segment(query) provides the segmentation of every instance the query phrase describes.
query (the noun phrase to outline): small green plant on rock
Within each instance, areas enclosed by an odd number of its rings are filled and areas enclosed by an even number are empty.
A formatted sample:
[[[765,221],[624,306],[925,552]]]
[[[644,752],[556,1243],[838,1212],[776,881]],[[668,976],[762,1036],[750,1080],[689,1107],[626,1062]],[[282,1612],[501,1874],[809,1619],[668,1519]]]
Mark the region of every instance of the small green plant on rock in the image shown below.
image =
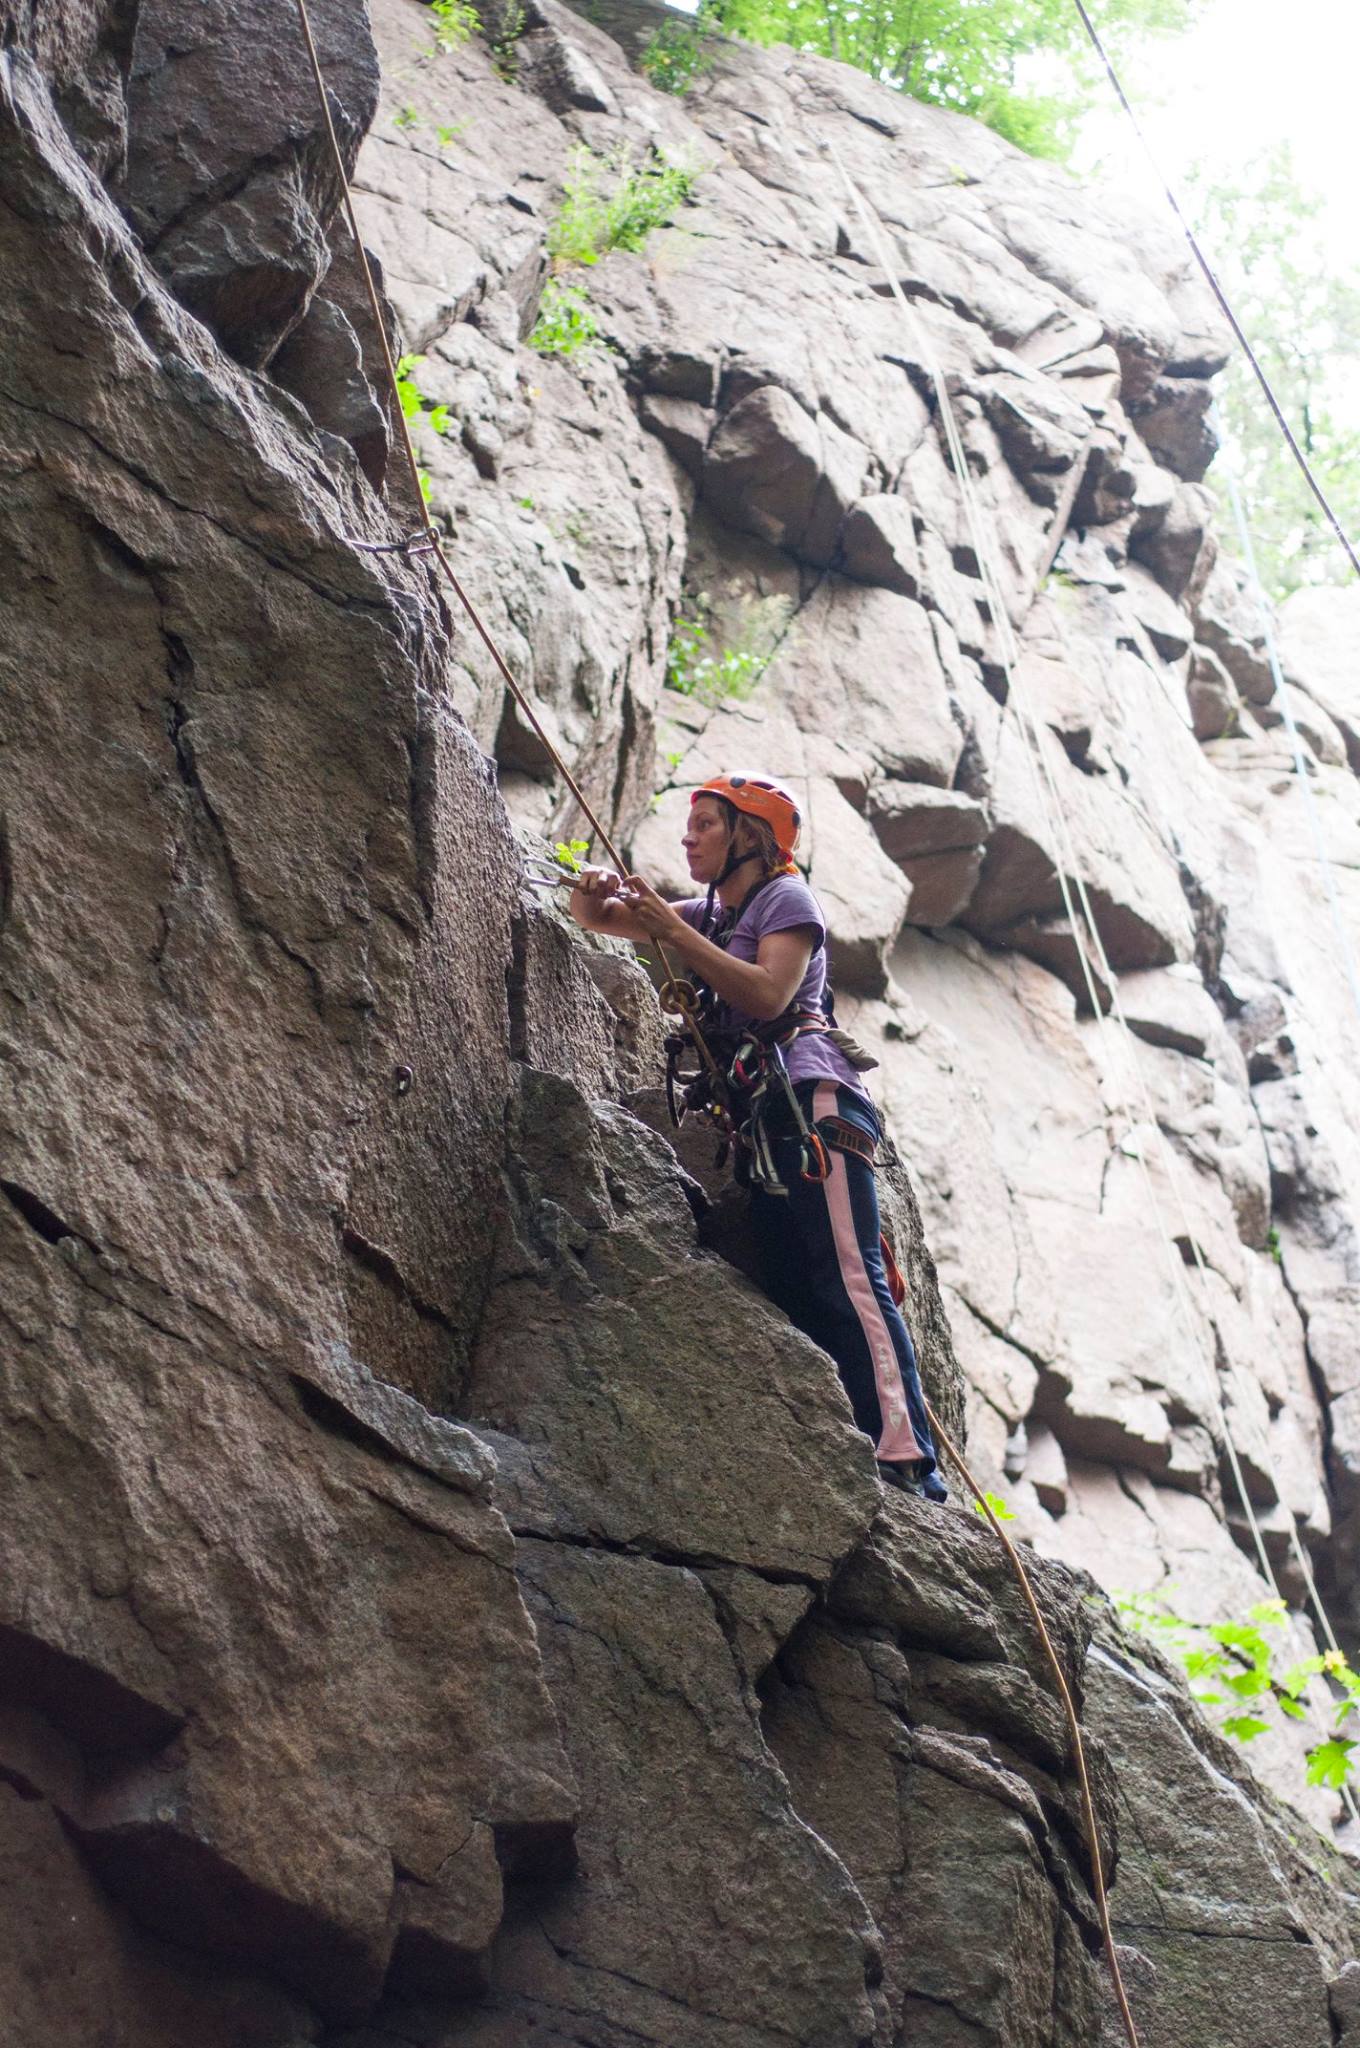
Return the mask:
[[[641,251],[654,228],[668,224],[691,193],[698,173],[653,149],[640,165],[627,152],[607,158],[582,145],[572,151],[565,180],[563,202],[548,228],[547,250],[555,273],[596,265],[611,249]],[[545,288],[537,321],[527,341],[537,352],[570,358],[580,355],[598,341],[598,322],[583,285],[566,283],[556,274]]]
[[[555,842],[554,853],[560,865],[573,874],[579,874],[590,849],[590,844],[588,840],[575,839]]]
[[[561,206],[549,229],[547,243],[549,256],[558,264],[592,266],[613,248],[640,252],[653,230],[670,224],[679,208],[690,199],[698,175],[691,166],[669,159],[655,148],[639,163],[626,151],[607,158],[580,144],[571,154]]]
[[[1153,1594],[1140,1594],[1116,1600],[1115,1606],[1128,1627],[1149,1634],[1186,1672],[1196,1699],[1206,1707],[1230,1710],[1216,1716],[1221,1732],[1246,1745],[1273,1726],[1266,1710],[1293,1720],[1305,1719],[1304,1692],[1319,1677],[1331,1683],[1335,1733],[1314,1744],[1307,1752],[1307,1781],[1310,1786],[1344,1787],[1354,1776],[1352,1754],[1360,1745],[1340,1732],[1360,1704],[1360,1677],[1340,1651],[1326,1651],[1279,1671],[1266,1631],[1282,1627],[1288,1615],[1284,1602],[1275,1598],[1252,1607],[1246,1620],[1197,1625],[1177,1615]]]
[[[503,82],[513,84],[518,76],[519,66],[519,43],[526,26],[525,10],[518,0],[510,0],[501,12],[499,24],[488,43],[494,68]]]
[[[435,22],[435,50],[450,54],[467,42],[471,35],[481,29],[481,16],[469,0],[431,0],[430,10]]]
[[[713,55],[705,46],[705,39],[697,24],[672,21],[664,24],[649,37],[640,55],[639,66],[651,84],[663,91],[679,96],[686,94],[700,77],[712,68]]]
[[[423,355],[405,354],[399,360],[397,366],[397,391],[403,414],[414,430],[423,426],[442,438],[449,431],[450,415],[448,405],[430,399],[421,392],[415,378],[414,371],[425,359]],[[428,472],[421,466],[418,471],[423,498],[429,502],[431,486]]]
[[[792,608],[791,600],[777,596],[754,600],[744,607],[735,630],[729,623],[724,629],[725,646],[721,652],[714,651],[711,601],[706,593],[698,593],[689,613],[676,616],[667,652],[666,683],[670,689],[710,705],[749,698],[766,671],[788,629]]]
[[[402,132],[409,132],[420,126],[420,118],[414,106],[408,104],[401,107],[392,117],[392,125]]]
[[[550,277],[545,285],[536,322],[528,337],[528,346],[541,354],[575,358],[598,343],[598,323],[585,290]]]
[[[1000,1522],[1014,1521],[1016,1517],[1003,1496],[991,1491],[986,1491],[983,1497],[993,1516]],[[986,1510],[980,1500],[974,1499],[973,1504],[974,1512],[982,1519],[987,1519]]]

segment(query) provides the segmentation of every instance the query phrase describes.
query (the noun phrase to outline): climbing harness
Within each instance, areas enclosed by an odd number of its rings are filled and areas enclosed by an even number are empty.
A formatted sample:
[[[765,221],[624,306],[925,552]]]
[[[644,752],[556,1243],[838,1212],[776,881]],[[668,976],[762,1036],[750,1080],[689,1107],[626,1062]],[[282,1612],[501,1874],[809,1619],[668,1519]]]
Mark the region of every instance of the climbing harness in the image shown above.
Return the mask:
[[[381,304],[355,214],[352,190],[337,137],[305,0],[297,0],[297,11],[339,180],[349,227],[368,296],[391,391],[392,414],[398,426],[415,501],[421,507],[422,529],[397,542],[372,543],[350,540],[349,544],[367,553],[432,557],[491,658],[496,670],[603,847],[621,872],[626,868],[608,832],[557,749],[449,561],[439,533],[425,504],[413,442],[401,407],[396,367],[388,340]],[[1138,2039],[1118,1964],[1105,1887],[1102,1850],[1079,1721],[1069,1688],[1022,1559],[954,1443],[927,1402],[927,1416],[939,1444],[959,1470],[967,1486],[1006,1551],[1034,1621],[1064,1709],[1080,1783],[1090,1859],[1092,1884],[1100,1917],[1108,1963],[1130,2048],[1138,2048]],[[667,976],[659,993],[664,1007],[682,1018],[712,1093],[713,1111],[731,1118],[728,1076],[724,1075],[707,1040],[701,1014],[701,998],[693,984],[676,976],[660,940],[656,947]],[[1290,442],[1354,566],[1360,571],[1360,562],[1310,472],[1267,385],[1267,394]],[[804,1142],[813,1138],[790,1084],[780,1045],[774,1047],[789,1095],[798,1113],[796,1126]],[[825,1139],[819,1130],[812,1160],[824,1172],[830,1168]],[[868,220],[864,204],[833,150],[832,154],[861,216]],[[969,499],[967,466],[960,449],[954,459],[967,505]],[[934,372],[947,424],[953,416],[941,374]],[[992,591],[993,611],[1005,635],[1010,623]],[[905,296],[884,259],[890,286],[905,308]],[[1074,932],[1079,928],[1063,875],[1059,872]],[[1089,32],[1100,47],[1083,6],[1076,0]],[[1103,1014],[1092,987],[1093,1007],[1098,1019]],[[1229,308],[1230,324],[1248,346]],[[558,877],[544,878],[544,886],[558,886]],[[1081,946],[1077,949],[1090,979]],[[981,562],[986,551],[975,546]],[[1234,1470],[1241,1475],[1233,1453]],[[875,235],[881,253],[881,235]]]
[[[710,1121],[721,1135],[715,1165],[723,1166],[735,1145],[738,1181],[776,1196],[788,1193],[775,1161],[769,1117],[777,1109],[786,1109],[799,1140],[801,1177],[818,1183],[830,1177],[830,1159],[821,1126],[808,1122],[789,1073],[785,1053],[799,1038],[814,1034],[828,1037],[860,1072],[876,1067],[877,1061],[836,1025],[829,987],[820,1010],[793,1005],[776,1019],[735,1029],[724,1020],[726,1007],[707,984],[697,978],[683,982],[684,999],[668,983],[663,993],[677,1010],[687,1003],[714,1058],[714,1067],[696,1069],[687,1064],[688,1046],[679,1033],[665,1039],[667,1104],[676,1127],[690,1115]],[[714,924],[712,887],[699,931],[725,951],[750,903],[779,875],[763,875],[737,906]],[[759,782],[760,790],[772,793],[784,810],[774,824],[780,852],[792,849],[800,817],[790,798],[771,783]],[[716,778],[694,794],[725,795],[728,787],[742,792],[754,777]],[[730,858],[718,882],[734,868]]]

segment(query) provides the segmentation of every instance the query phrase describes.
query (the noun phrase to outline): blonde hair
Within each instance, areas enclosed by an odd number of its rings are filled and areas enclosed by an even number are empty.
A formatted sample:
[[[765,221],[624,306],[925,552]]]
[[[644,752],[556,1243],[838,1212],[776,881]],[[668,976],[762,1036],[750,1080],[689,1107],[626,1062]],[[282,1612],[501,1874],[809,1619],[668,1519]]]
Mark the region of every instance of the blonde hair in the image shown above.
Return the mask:
[[[759,855],[765,876],[770,877],[783,871],[787,865],[785,857],[778,847],[773,828],[766,820],[738,810],[731,806],[738,821],[746,827],[754,843],[754,849]]]

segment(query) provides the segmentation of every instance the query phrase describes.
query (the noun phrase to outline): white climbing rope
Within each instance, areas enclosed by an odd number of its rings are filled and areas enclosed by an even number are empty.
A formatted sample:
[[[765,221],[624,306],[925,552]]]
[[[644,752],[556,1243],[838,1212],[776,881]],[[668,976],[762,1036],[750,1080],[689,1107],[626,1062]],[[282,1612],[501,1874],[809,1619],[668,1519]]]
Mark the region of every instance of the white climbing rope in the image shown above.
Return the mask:
[[[997,571],[994,549],[981,512],[946,379],[922,322],[917,321],[891,261],[881,223],[868,205],[832,144],[824,143],[875,250],[883,275],[932,379],[940,415],[1007,681],[1007,705],[1015,704],[1035,797],[1058,850],[1057,879],[1100,1042],[1118,1047],[1119,1066],[1133,1081],[1144,1118],[1159,1148],[1165,1172],[1180,1211],[1185,1240],[1203,1282],[1209,1273],[1185,1205],[1175,1159],[1138,1064],[1133,1038],[1081,871],[1063,803],[1028,694],[1018,671],[1018,649]],[[1201,1332],[1180,1256],[1165,1222],[1155,1185],[1140,1146],[1133,1151],[1152,1209],[1156,1233],[1189,1341],[1221,1430],[1223,1447],[1264,1580],[1282,1598],[1228,1421],[1225,1396],[1217,1375],[1201,1355]],[[1277,1476],[1268,1441],[1263,1445],[1272,1484],[1286,1511],[1290,1540],[1314,1614],[1329,1646],[1336,1648],[1336,1637]],[[1117,1029],[1111,1031],[1083,941],[1085,930],[1104,979]],[[1342,1796],[1353,1818],[1360,1820],[1354,1796],[1347,1785]],[[1133,1124],[1126,1087],[1123,1100],[1114,1105]]]
[[[1327,851],[1318,804],[1302,739],[1292,708],[1279,653],[1272,608],[1260,580],[1251,529],[1243,505],[1236,472],[1236,450],[1229,441],[1224,444],[1224,471],[1240,544],[1260,616],[1261,629],[1283,721],[1290,741],[1296,776],[1303,789],[1312,839],[1328,902],[1333,929],[1356,1014],[1360,1021],[1360,973],[1353,944],[1345,923],[1333,865]]]

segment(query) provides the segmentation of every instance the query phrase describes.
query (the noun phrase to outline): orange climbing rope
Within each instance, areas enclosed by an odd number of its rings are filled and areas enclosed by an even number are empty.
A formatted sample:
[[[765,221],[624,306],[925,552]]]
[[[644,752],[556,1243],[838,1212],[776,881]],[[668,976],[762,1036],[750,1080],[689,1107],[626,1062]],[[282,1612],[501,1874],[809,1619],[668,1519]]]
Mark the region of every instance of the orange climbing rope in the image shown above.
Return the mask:
[[[566,764],[450,562],[424,497],[416,454],[404,410],[381,303],[355,213],[352,189],[336,132],[306,0],[297,0],[298,16],[343,197],[344,208],[364,282],[390,388],[390,415],[397,424],[422,529],[402,541],[364,549],[368,552],[389,552],[432,556],[493,661],[500,676],[607,854],[621,873],[628,871],[612,837]],[[725,1097],[724,1081],[698,1022],[687,982],[676,973],[664,946],[658,939],[657,950],[666,975],[661,994],[662,1005],[680,1013],[721,1100]]]
[[[958,1470],[978,1506],[1004,1548],[1036,1628],[1063,1709],[1079,1783],[1093,1889],[1107,1965],[1129,2048],[1139,2048],[1139,2037],[1123,1979],[1111,1917],[1103,1863],[1103,1850],[1080,1722],[1071,1690],[1038,1602],[1031,1579],[1018,1550],[994,1511],[990,1498],[980,1486],[961,1453],[923,1393],[927,1417],[936,1441]]]
[[[397,421],[416,504],[420,507],[421,531],[405,540],[367,551],[432,555],[492,659],[500,675],[605,850],[621,872],[626,867],[607,830],[566,765],[450,563],[424,498],[413,442],[400,399],[396,365],[391,354],[381,303],[355,215],[351,185],[340,148],[305,0],[295,0],[342,192],[345,211],[364,280],[390,386],[392,416]],[[1140,2048],[1119,1965],[1105,1886],[1103,1845],[1096,1816],[1080,1723],[1071,1691],[1023,1561],[954,1442],[927,1403],[927,1416],[940,1446],[956,1466],[975,1501],[1002,1544],[1035,1625],[1064,1712],[1078,1775],[1093,1886],[1108,1965],[1129,2048]],[[662,943],[655,942],[667,977],[660,996],[681,1014],[707,1069],[722,1091],[722,1077],[696,1017],[691,986],[675,972]]]

